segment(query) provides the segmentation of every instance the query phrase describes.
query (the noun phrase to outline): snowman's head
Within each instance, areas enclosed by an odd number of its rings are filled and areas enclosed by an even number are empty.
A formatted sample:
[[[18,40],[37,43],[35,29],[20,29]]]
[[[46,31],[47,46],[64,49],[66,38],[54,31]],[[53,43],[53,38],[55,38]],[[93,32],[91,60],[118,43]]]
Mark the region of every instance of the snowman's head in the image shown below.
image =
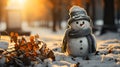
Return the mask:
[[[85,9],[78,6],[73,6],[70,10],[69,14],[70,16],[69,21],[68,19],[68,24],[72,29],[77,30],[82,29],[86,29],[91,28],[92,25],[90,17],[88,16],[86,10]]]
[[[73,22],[69,25],[72,29],[76,30],[85,29],[91,28],[90,22],[87,20],[78,20]]]

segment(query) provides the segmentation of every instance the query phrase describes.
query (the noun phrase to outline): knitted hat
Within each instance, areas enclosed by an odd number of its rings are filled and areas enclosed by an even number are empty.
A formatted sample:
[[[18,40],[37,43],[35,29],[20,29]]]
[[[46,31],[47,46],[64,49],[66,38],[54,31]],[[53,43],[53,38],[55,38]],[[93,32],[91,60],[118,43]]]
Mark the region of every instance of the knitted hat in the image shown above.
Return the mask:
[[[69,10],[70,14],[69,12],[70,18],[68,21],[69,26],[72,22],[79,20],[88,20],[90,23],[90,18],[87,14],[86,10],[85,9],[78,6],[74,6]]]

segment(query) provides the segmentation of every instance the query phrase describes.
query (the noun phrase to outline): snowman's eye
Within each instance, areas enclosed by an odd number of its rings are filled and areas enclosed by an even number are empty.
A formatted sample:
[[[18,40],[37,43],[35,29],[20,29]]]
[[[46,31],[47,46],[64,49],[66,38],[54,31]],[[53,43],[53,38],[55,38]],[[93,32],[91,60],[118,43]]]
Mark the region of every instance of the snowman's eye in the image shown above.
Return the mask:
[[[78,24],[78,22],[75,23]]]
[[[84,24],[86,22],[83,21],[82,23]]]

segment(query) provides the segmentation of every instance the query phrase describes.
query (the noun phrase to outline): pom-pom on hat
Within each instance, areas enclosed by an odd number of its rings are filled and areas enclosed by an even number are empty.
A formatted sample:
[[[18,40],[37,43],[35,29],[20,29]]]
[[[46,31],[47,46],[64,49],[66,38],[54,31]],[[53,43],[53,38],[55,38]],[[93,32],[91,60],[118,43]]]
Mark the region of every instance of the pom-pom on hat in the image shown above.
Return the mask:
[[[73,6],[69,11],[70,19],[68,21],[69,26],[72,22],[79,20],[88,20],[90,22],[91,21],[89,16],[87,14],[86,10],[84,8],[77,6]]]

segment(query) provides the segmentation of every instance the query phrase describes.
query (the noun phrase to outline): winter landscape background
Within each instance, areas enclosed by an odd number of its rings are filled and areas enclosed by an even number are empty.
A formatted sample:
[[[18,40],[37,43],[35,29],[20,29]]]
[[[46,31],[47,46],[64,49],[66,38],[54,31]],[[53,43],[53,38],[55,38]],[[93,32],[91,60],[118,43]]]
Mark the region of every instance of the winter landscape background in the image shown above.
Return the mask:
[[[32,62],[30,63],[34,65],[30,65],[29,67],[120,67],[120,0],[0,0],[0,48],[0,67],[5,67],[3,66],[6,61],[6,59],[2,53],[2,51],[1,49],[8,49],[12,47],[14,47],[12,42],[11,44],[10,42],[10,38],[8,37],[8,33],[13,32],[17,32],[24,35],[21,36],[27,35],[24,33],[26,33],[29,35],[25,37],[28,38],[32,35],[38,34],[40,36],[39,40],[41,40],[47,43],[47,47],[51,49],[54,53],[55,57],[55,61],[53,61],[50,59],[49,58],[44,60],[43,62]],[[80,57],[75,57],[69,56],[65,53],[61,53],[61,46],[65,31],[68,28],[67,23],[67,22],[69,18],[69,9],[74,5],[76,5],[82,7],[86,10],[88,15],[89,15],[92,20],[94,26],[93,27],[93,31],[95,35],[97,42],[97,52],[90,55],[90,60],[84,60]],[[10,45],[3,45],[5,44],[9,43],[8,44]],[[22,67],[24,67],[23,64]]]
[[[61,53],[61,45],[65,30],[64,28],[65,24],[63,27],[63,30],[59,30],[58,32],[54,32],[47,28],[33,27],[29,27],[24,21],[22,26],[23,30],[31,31],[31,35],[38,34],[39,34],[40,38],[40,40],[42,40],[46,42],[48,47],[49,48],[53,50],[54,52],[56,61],[53,61],[49,59],[45,59],[43,63],[36,64],[34,67],[47,67],[45,66],[52,67],[78,67],[76,66],[81,67],[103,67],[107,66],[112,67],[119,67],[120,65],[120,33],[116,33],[110,32],[109,31],[105,34],[101,36],[96,35],[97,43],[97,51],[100,51],[95,55],[96,54],[91,54],[90,56],[90,60],[84,60],[80,57],[74,57],[76,58],[69,56],[68,57],[65,53]],[[1,39],[7,41],[9,41],[9,37],[5,36],[1,36]],[[4,59],[0,59],[0,63],[1,63],[5,61]],[[8,46],[12,47],[12,43],[11,45]],[[4,23],[3,26],[5,26]]]

